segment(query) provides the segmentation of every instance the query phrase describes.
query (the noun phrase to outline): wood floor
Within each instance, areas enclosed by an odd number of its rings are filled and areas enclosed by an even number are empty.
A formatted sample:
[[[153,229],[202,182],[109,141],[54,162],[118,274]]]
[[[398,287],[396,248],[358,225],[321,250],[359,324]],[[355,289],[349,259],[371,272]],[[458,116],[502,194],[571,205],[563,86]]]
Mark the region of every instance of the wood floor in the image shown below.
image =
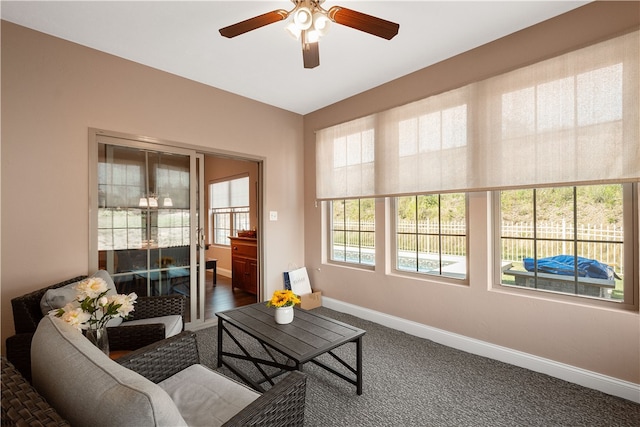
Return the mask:
[[[212,286],[213,273],[207,271],[206,284],[207,282],[205,297],[205,319],[207,319],[215,317],[215,312],[222,311],[233,308],[251,304],[257,302],[257,297],[238,289],[232,291],[231,282],[231,278],[219,275],[217,277],[216,287]]]

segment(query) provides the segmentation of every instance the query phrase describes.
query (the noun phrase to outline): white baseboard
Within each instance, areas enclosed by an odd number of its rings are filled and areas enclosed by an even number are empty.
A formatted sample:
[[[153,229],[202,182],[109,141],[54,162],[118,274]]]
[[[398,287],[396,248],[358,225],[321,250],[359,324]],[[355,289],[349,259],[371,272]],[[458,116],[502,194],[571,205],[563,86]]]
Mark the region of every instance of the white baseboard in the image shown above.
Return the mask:
[[[232,274],[231,270],[218,267],[217,270],[217,274],[228,278],[232,278]]]
[[[526,353],[449,332],[422,324],[386,314],[323,296],[323,306],[367,320],[457,349],[524,368],[609,394],[635,402],[640,404],[640,385],[611,377]]]

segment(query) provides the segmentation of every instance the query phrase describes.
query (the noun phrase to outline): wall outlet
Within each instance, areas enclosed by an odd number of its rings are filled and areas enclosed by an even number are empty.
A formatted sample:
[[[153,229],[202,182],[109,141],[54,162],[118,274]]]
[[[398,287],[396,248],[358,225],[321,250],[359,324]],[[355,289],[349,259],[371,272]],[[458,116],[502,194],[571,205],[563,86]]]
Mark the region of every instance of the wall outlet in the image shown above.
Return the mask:
[[[269,216],[269,220],[272,221],[277,221],[278,219],[278,212],[276,211],[270,211]]]

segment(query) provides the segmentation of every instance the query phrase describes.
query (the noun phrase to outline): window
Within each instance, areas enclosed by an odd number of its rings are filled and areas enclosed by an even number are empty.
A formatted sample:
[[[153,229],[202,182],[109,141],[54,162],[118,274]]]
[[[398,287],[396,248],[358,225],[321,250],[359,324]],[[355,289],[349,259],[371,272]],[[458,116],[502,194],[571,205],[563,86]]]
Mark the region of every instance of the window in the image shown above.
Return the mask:
[[[623,64],[619,63],[612,65],[558,79],[502,94],[501,122],[503,140],[512,139],[542,133],[615,122],[622,119],[623,93]]]
[[[375,199],[346,199],[344,200],[336,200],[331,202],[331,246],[330,260],[371,266],[375,265]]]
[[[209,240],[218,245],[229,245],[228,236],[237,236],[238,230],[247,230],[250,228],[249,203],[249,176],[216,182],[209,185],[209,227],[210,233]]]
[[[189,175],[188,162],[184,157],[163,155],[159,153],[130,148],[99,144],[98,179],[98,250],[103,251],[137,249],[149,246],[163,248],[190,245],[189,185]]]
[[[461,105],[438,110],[400,121],[398,124],[399,158],[415,156],[419,153],[431,153],[467,145],[467,105]]]
[[[139,208],[139,200],[145,183],[144,164],[144,153],[139,153],[132,150],[119,150],[111,148],[113,161],[109,164],[106,154],[102,156],[98,165],[99,200],[98,217],[98,250],[116,250],[142,247],[142,240],[147,238],[143,233],[147,227],[143,227],[143,210]],[[101,145],[101,153],[107,152],[107,146]]]
[[[340,126],[319,131],[319,136],[324,142],[317,145],[316,160],[316,168],[327,178],[316,182],[318,196],[331,195],[330,199],[350,199],[358,197],[367,197],[374,192],[375,174],[375,160],[376,156],[374,120],[369,118],[356,120]]]
[[[502,284],[506,286],[519,287],[617,302],[629,302],[633,297],[631,273],[625,281],[626,260],[632,251],[631,222],[631,211],[638,211],[632,202],[633,184],[608,184],[606,185],[573,186],[531,189],[507,190],[499,192],[500,226],[500,246],[502,265]],[[630,264],[627,270],[632,271]]]
[[[534,297],[542,295],[584,303],[636,309],[638,304],[638,182],[640,178],[637,156],[640,145],[638,130],[638,30],[416,101],[316,130],[316,200],[333,201],[325,217],[327,257],[334,261],[376,265],[366,241],[367,233],[374,238],[362,209],[365,200],[388,198],[392,210],[378,209],[379,235],[377,260],[386,268],[407,276],[428,275],[466,280],[470,274],[468,253],[472,236],[478,248],[486,247],[488,233],[495,233],[494,252],[474,251],[474,265],[485,267],[484,258],[496,265],[494,282]],[[487,225],[484,201],[494,201],[492,223]],[[467,218],[467,200],[473,200],[478,213]],[[484,279],[484,269],[478,269],[479,281]]]
[[[572,185],[576,183],[637,181],[639,177],[637,157],[640,143],[637,136],[639,111],[638,97],[638,32],[634,31],[602,42],[413,102],[316,131],[316,197],[320,200],[352,198],[400,196],[410,194],[491,191],[507,188],[529,188],[553,185]],[[370,157],[352,155],[365,146],[356,144],[358,131],[374,151]]]
[[[415,195],[395,198],[396,250],[396,268],[401,271],[423,273],[451,277],[461,279],[466,278],[467,265],[466,258],[467,251],[466,206],[466,195],[462,193]]]

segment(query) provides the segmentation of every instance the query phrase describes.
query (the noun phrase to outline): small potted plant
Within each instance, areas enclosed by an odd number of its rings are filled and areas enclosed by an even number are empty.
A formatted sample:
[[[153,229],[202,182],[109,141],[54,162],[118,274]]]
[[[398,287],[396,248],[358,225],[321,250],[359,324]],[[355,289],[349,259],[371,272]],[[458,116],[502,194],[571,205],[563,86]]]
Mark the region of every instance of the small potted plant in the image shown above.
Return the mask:
[[[277,324],[287,324],[293,322],[294,311],[293,309],[296,303],[300,303],[300,298],[290,290],[278,290],[273,293],[272,299],[267,302],[267,306],[276,308],[274,317]]]

